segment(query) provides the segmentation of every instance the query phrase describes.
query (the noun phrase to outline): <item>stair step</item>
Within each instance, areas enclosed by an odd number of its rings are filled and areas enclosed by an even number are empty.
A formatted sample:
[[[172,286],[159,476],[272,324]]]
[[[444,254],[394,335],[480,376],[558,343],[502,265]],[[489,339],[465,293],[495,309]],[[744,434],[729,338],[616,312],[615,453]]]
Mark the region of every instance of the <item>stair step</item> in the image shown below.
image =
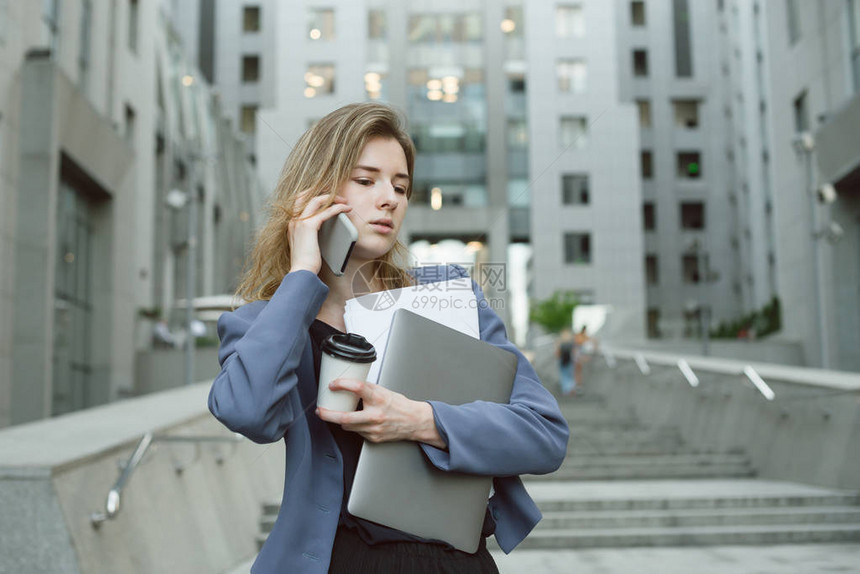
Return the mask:
[[[703,509],[735,509],[799,507],[843,507],[860,506],[860,495],[852,494],[777,496],[750,496],[651,498],[613,498],[537,500],[537,504],[543,513],[566,511],[629,511]]]
[[[565,462],[565,466],[582,467],[589,467],[596,466],[605,467],[620,466],[628,468],[642,466],[675,466],[679,465],[696,466],[731,465],[748,465],[750,461],[747,457],[741,454],[719,453],[717,454],[667,454],[655,455],[637,454],[622,456],[578,455],[571,457]]]
[[[735,478],[755,476],[755,470],[745,463],[736,465],[716,465],[712,466],[704,465],[700,466],[684,465],[660,467],[648,466],[629,468],[613,466],[577,467],[562,466],[558,471],[548,475],[528,475],[528,480],[625,480],[648,479],[721,478]]]
[[[830,524],[860,523],[860,507],[787,507],[777,508],[682,509],[667,511],[603,511],[547,512],[535,530],[572,529],[646,528],[655,527],[686,527],[743,525]]]
[[[594,530],[566,529],[534,531],[519,545],[517,549],[556,549],[650,546],[759,545],[779,544],[860,542],[860,524],[820,525],[796,525],[721,526],[686,528],[608,529]],[[493,538],[487,544],[492,549],[498,548]]]

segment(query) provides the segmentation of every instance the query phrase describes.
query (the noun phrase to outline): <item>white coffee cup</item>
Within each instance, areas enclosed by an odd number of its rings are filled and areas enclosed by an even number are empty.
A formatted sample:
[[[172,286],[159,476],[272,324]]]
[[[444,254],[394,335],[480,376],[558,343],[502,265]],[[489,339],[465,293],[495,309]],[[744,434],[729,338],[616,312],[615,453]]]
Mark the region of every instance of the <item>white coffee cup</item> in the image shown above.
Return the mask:
[[[363,336],[356,334],[335,334],[326,338],[321,345],[321,358],[317,406],[335,411],[346,412],[355,411],[359,398],[355,393],[348,391],[334,391],[329,388],[329,383],[339,378],[348,378],[365,380],[372,364],[376,359],[376,353],[374,348]]]

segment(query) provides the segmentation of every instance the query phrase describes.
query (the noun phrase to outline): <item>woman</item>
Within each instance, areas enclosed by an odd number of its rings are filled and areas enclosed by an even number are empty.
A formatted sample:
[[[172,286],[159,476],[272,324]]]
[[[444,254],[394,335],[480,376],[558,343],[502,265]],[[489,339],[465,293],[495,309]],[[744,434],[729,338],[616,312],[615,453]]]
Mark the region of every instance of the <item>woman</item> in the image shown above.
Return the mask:
[[[414,148],[397,114],[387,106],[370,103],[350,105],[329,114],[302,136],[288,158],[271,203],[269,219],[259,235],[238,293],[250,303],[222,316],[218,323],[221,369],[209,394],[209,409],[225,426],[259,443],[286,441],[286,471],[283,500],[276,522],[251,571],[255,574],[291,572],[498,572],[483,540],[476,554],[467,554],[438,541],[429,541],[351,516],[345,509],[362,441],[412,440],[418,443],[432,464],[442,470],[494,476],[494,495],[489,502],[483,534],[493,533],[507,553],[522,540],[541,517],[516,475],[552,472],[563,462],[569,430],[553,398],[543,389],[532,367],[506,338],[502,322],[488,306],[479,306],[480,338],[517,354],[518,369],[509,405],[478,402],[459,406],[417,401],[361,380],[337,379],[330,388],[353,392],[362,399],[362,410],[345,414],[316,408],[321,339],[344,328],[343,310],[359,266],[370,265],[378,271],[364,288],[377,291],[438,279],[438,268],[406,270],[397,263],[405,248],[397,240],[412,189]],[[345,212],[360,233],[344,276],[335,276],[321,261],[317,234],[322,222]],[[462,268],[448,265],[449,277],[466,276]],[[473,280],[473,290],[481,300],[484,294]]]

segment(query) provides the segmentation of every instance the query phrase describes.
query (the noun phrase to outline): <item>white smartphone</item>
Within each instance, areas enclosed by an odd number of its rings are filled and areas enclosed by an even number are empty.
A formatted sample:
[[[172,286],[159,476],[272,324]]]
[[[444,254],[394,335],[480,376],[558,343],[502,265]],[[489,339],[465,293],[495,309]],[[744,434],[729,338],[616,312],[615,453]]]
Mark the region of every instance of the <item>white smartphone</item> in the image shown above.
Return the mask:
[[[331,218],[322,223],[319,233],[319,245],[322,258],[336,276],[341,276],[345,271],[347,263],[358,238],[358,231],[345,213],[339,213],[337,217]]]

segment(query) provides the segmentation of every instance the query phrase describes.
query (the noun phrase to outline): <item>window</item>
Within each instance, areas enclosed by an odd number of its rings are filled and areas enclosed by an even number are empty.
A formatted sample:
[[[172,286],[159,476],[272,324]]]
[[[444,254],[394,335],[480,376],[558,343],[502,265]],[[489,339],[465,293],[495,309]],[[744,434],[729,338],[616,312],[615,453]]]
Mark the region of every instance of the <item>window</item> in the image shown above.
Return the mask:
[[[564,233],[564,262],[570,264],[590,264],[592,260],[591,257],[591,238],[589,233]]]
[[[699,259],[697,255],[693,254],[691,255],[683,255],[682,258],[683,282],[687,284],[694,284],[699,283],[700,279],[699,264]]]
[[[507,38],[522,38],[524,33],[523,16],[523,10],[522,6],[510,6],[505,8],[505,12],[504,19],[501,24],[501,29]]]
[[[259,106],[252,104],[241,106],[240,128],[242,132],[248,134],[254,134],[256,130],[256,114]]]
[[[660,338],[661,334],[659,329],[660,319],[660,310],[657,308],[649,308],[647,311],[647,336],[650,338]]]
[[[90,198],[91,187],[78,177],[63,174],[59,185],[57,201],[55,246],[57,255],[55,265],[53,319],[54,334],[52,352],[53,370],[51,414],[56,415],[93,406],[95,393],[94,368],[92,359],[95,333],[93,315],[99,304],[96,278],[105,267],[98,257],[95,236],[97,225],[96,206]]]
[[[42,20],[44,25],[43,30],[43,43],[47,45],[50,49],[52,58],[56,59],[59,48],[60,18],[60,0],[43,0]]]
[[[659,284],[658,256],[654,254],[650,254],[645,257],[646,284],[651,286]]]
[[[849,54],[853,76],[854,88],[855,92],[860,93],[860,0],[849,0],[848,5],[849,33]]]
[[[563,205],[587,205],[590,203],[589,190],[589,178],[587,174],[564,174],[562,177],[562,201]]]
[[[684,230],[703,230],[705,227],[705,205],[701,202],[682,202],[680,205],[680,210],[681,228]]]
[[[651,128],[652,126],[651,106],[649,100],[638,100],[636,101],[638,112],[640,128],[644,129]]]
[[[630,5],[631,9],[631,24],[635,27],[642,27],[646,25],[646,18],[644,1],[632,1]]]
[[[243,6],[243,32],[250,33],[259,32],[261,29],[261,10],[260,6]]]
[[[5,42],[6,33],[7,29],[8,13],[8,0],[0,0],[0,45],[3,45]]]
[[[335,21],[333,9],[319,8],[310,8],[308,15],[308,36],[311,40],[332,41],[335,37]]]
[[[509,119],[507,123],[507,130],[508,134],[507,143],[509,150],[523,150],[527,148],[528,144],[528,131],[527,122],[522,119]]]
[[[137,52],[138,36],[138,25],[139,9],[138,0],[129,0],[128,27],[128,46],[131,51]]]
[[[656,230],[656,213],[655,206],[653,202],[647,202],[643,204],[643,225],[645,231],[652,231]]]
[[[136,126],[136,114],[134,110],[130,105],[126,104],[125,107],[125,138],[130,146],[134,147],[134,143]]]
[[[702,170],[700,152],[679,152],[677,155],[677,167],[676,176],[680,179],[700,179]]]
[[[579,5],[564,5],[556,7],[556,36],[560,38],[582,38],[585,34],[585,24],[583,14],[583,8]]]
[[[306,86],[304,92],[305,98],[311,98],[323,95],[334,93],[334,64],[318,64],[316,65],[309,65],[305,74],[305,78]]]
[[[255,83],[259,81],[260,77],[260,56],[256,55],[244,55],[242,58],[242,83]]]
[[[92,20],[92,4],[91,0],[84,0],[81,6],[81,18],[80,23],[79,46],[78,64],[79,72],[78,82],[82,92],[86,93],[89,78],[91,41],[90,36]],[[0,4],[4,1],[0,0]]]
[[[809,130],[809,114],[807,100],[807,92],[805,91],[796,97],[793,103],[793,109],[795,128],[796,132],[799,133]]]
[[[799,15],[799,4],[798,0],[786,0],[786,10],[789,46],[794,45],[799,40],[801,33],[801,25]]]
[[[575,60],[562,60],[558,61],[556,66],[559,91],[569,93],[580,94],[585,92],[587,71],[585,61],[580,59]]]
[[[561,117],[560,144],[565,149],[571,147],[578,149],[584,148],[587,144],[588,137],[586,117]]]
[[[409,18],[408,40],[412,43],[467,43],[478,42],[483,39],[481,16],[477,13],[459,14],[414,14]]]
[[[385,40],[387,37],[387,20],[385,10],[370,10],[368,16],[368,38],[374,40]]]
[[[638,49],[633,51],[633,72],[635,77],[648,77],[648,62],[647,51],[643,49]]]
[[[644,179],[653,179],[653,153],[647,150],[643,150],[640,155],[640,161],[641,177]]]
[[[365,83],[365,89],[367,98],[371,100],[385,100],[385,86],[387,85],[386,76],[387,74],[383,71],[372,71],[372,70],[365,73],[364,79]]]
[[[690,129],[694,129],[699,127],[699,113],[698,115],[699,103],[697,100],[674,100],[673,105],[675,126]]]
[[[690,27],[690,14],[688,0],[673,0],[674,32],[676,76],[680,78],[685,78],[692,77],[693,72],[692,67],[692,59]]]
[[[507,77],[508,89],[511,94],[524,94],[526,91],[526,82],[524,72],[508,72]]]

